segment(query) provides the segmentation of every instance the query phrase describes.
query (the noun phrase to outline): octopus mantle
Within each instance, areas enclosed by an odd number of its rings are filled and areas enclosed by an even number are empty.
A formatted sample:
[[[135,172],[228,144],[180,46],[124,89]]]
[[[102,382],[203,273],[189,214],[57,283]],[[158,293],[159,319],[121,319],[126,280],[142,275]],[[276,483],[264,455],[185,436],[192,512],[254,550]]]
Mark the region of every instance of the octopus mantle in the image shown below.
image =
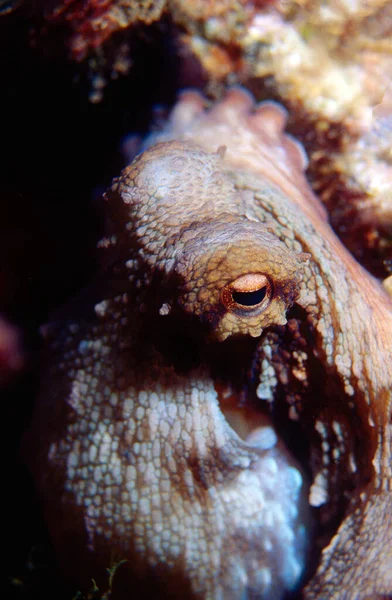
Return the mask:
[[[209,110],[200,94],[189,92],[182,95],[164,131],[148,140],[147,149],[114,181],[105,198],[109,233],[100,243],[104,263],[101,275],[46,328],[47,350],[42,386],[28,442],[29,458],[54,543],[66,571],[81,582],[99,578],[114,561],[127,561],[119,570],[114,597],[205,598],[279,598],[300,588],[304,598],[381,598],[392,594],[392,493],[391,489],[392,303],[384,288],[357,264],[332,232],[325,213],[302,174],[307,161],[299,144],[284,133],[285,111],[271,102],[255,106],[248,93],[235,89]]]

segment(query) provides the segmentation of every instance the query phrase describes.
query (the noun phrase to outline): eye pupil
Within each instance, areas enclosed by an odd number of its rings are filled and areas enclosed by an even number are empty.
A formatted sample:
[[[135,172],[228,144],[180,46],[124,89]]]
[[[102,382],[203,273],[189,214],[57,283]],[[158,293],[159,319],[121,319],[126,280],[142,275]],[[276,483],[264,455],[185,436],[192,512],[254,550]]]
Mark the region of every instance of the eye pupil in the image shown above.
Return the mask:
[[[258,304],[263,300],[266,295],[267,291],[267,286],[264,286],[261,288],[253,291],[247,292],[232,291],[232,298],[235,303],[240,305],[247,306],[254,306]]]
[[[273,297],[273,284],[267,276],[262,273],[254,273],[250,272],[239,276],[223,288],[221,294],[221,300],[224,307],[228,310],[242,317],[250,316],[254,316],[267,308]]]

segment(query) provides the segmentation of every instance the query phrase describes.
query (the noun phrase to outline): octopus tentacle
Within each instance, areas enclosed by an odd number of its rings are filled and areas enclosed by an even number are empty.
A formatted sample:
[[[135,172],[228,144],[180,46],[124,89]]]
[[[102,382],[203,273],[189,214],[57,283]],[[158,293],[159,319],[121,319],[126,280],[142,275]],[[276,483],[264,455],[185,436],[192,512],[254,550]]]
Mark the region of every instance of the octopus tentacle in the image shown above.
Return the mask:
[[[247,115],[254,105],[254,99],[251,93],[245,88],[238,86],[232,86],[227,92],[220,102],[211,106],[208,113],[213,123],[215,119],[219,122],[225,122],[230,123],[233,118],[236,119],[242,114]]]
[[[170,123],[173,128],[181,130],[185,128],[194,121],[197,116],[203,113],[206,105],[206,101],[204,96],[196,90],[185,90],[180,94],[181,102],[179,102],[170,114]]]

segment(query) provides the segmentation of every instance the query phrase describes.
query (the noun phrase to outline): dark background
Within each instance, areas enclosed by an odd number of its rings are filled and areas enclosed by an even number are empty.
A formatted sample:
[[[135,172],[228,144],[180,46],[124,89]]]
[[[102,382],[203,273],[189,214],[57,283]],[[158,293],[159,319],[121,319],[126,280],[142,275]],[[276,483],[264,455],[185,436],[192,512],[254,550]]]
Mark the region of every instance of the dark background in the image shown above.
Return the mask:
[[[2,570],[6,577],[1,586],[1,597],[20,599],[72,599],[77,591],[66,585],[57,571],[31,480],[20,454],[20,441],[29,423],[33,404],[39,385],[39,326],[46,322],[51,311],[63,303],[88,281],[95,269],[95,245],[102,231],[99,196],[125,164],[121,150],[124,137],[131,133],[143,134],[147,131],[159,104],[165,110],[173,104],[178,89],[190,83],[179,62],[175,35],[169,20],[152,26],[133,28],[128,37],[133,65],[128,74],[107,83],[101,103],[93,104],[89,99],[92,78],[89,62],[75,63],[68,58],[68,30],[61,26],[51,26],[41,35],[45,22],[40,10],[24,3],[8,14],[0,14],[0,137],[2,150],[0,164],[0,313],[21,329],[25,358],[25,370],[0,390],[4,412],[3,495],[5,501]]]

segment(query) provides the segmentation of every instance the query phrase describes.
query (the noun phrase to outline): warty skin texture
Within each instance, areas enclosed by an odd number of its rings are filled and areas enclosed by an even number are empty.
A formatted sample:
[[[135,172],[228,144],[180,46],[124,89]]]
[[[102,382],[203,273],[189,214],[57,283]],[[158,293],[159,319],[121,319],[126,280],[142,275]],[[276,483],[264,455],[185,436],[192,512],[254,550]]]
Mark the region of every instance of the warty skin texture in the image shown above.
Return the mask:
[[[157,597],[280,597],[298,565],[287,574],[281,570],[283,539],[273,535],[279,521],[268,524],[275,500],[267,494],[268,459],[272,458],[282,475],[279,494],[285,517],[293,508],[288,499],[296,490],[299,505],[304,503],[305,484],[300,493],[293,483],[301,472],[281,441],[265,450],[250,444],[270,418],[279,426],[280,418],[306,440],[303,450],[312,477],[308,498],[316,516],[315,545],[324,548],[316,571],[304,589],[304,598],[354,598],[380,598],[392,593],[391,406],[392,303],[384,289],[354,261],[329,228],[326,216],[303,178],[305,158],[296,142],[283,134],[284,112],[270,102],[256,108],[247,93],[232,89],[223,101],[206,111],[202,96],[189,92],[181,97],[164,132],[150,139],[151,148],[126,169],[107,194],[108,234],[100,243],[106,267],[100,277],[47,328],[48,360],[29,438],[30,460],[54,542],[63,563],[74,575],[88,579],[115,559],[128,559],[134,585],[158,585]],[[249,412],[255,424],[245,423],[240,439],[224,419],[222,409],[230,423],[232,414]],[[307,518],[305,509],[284,525],[296,535]],[[264,295],[254,307],[241,305],[242,293],[259,293],[261,287]],[[272,539],[273,555],[262,543]],[[298,558],[304,553],[298,541]]]

